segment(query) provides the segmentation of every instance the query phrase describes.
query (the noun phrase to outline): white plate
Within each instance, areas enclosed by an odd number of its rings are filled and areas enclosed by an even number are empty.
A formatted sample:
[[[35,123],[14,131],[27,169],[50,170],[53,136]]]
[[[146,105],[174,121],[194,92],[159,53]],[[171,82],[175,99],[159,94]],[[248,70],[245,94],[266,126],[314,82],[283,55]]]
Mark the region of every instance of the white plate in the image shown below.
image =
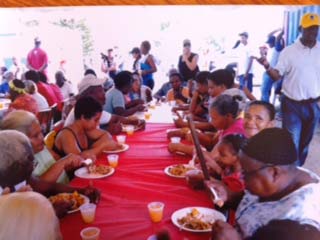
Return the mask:
[[[110,176],[111,175],[115,172],[115,169],[111,167],[109,168],[111,169],[109,173],[105,174],[99,174],[89,173],[87,167],[84,167],[77,169],[74,173],[76,177],[87,179],[98,179]]]
[[[164,169],[165,174],[167,174],[169,176],[177,178],[185,178],[185,176],[178,176],[171,173],[170,173],[169,169],[173,167],[178,165],[179,164],[176,164],[168,166]],[[182,164],[186,167],[193,167],[195,170],[196,168],[188,164]]]
[[[134,132],[139,130],[143,127],[141,125],[139,126],[134,126]],[[126,130],[126,126],[128,126],[123,124],[122,127],[122,132],[126,132],[124,133],[128,132]]]
[[[90,200],[87,196],[80,194],[79,195],[84,198],[84,203],[81,205],[88,203],[90,203]],[[79,208],[72,210],[68,211],[68,214],[76,212],[80,210],[80,206],[81,206],[80,204]],[[72,196],[72,193],[61,193],[56,195],[65,194],[71,194]]]
[[[128,150],[129,149],[129,145],[127,144],[123,144],[122,143],[123,147],[122,149],[114,150],[108,150],[102,151],[105,153],[111,154],[112,153],[120,153]]]
[[[192,209],[196,208],[205,218],[213,221],[219,220],[226,221],[226,220],[225,216],[221,213],[213,209],[202,207],[187,207],[176,211],[171,215],[171,219],[174,225],[178,227],[180,229],[191,232],[211,232],[212,229],[200,230],[196,230],[187,228],[179,224],[178,219],[182,219],[181,218],[186,216],[189,213],[191,213]]]

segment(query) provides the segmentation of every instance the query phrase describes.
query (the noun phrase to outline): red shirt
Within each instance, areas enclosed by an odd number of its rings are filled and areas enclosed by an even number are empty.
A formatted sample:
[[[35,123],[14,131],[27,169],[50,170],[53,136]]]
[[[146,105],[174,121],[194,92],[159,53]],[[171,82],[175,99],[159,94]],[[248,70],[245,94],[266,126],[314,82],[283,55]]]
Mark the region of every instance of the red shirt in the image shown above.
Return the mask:
[[[40,71],[39,70],[43,65],[48,63],[47,55],[45,51],[44,51],[40,48],[33,48],[29,53],[27,57],[27,60],[30,66],[36,70]],[[44,71],[45,73],[45,70]]]
[[[46,84],[42,82],[38,82],[37,84],[38,90],[39,93],[45,97],[48,102],[49,106],[56,104],[58,105],[58,110],[59,108],[60,103],[61,105],[62,100],[56,95],[55,91],[50,84]],[[60,95],[61,97],[61,92]]]
[[[9,106],[8,112],[10,112],[14,109],[19,110],[23,110],[28,111],[36,115],[38,114],[38,106],[36,101],[31,95],[27,94],[22,94],[16,98]]]

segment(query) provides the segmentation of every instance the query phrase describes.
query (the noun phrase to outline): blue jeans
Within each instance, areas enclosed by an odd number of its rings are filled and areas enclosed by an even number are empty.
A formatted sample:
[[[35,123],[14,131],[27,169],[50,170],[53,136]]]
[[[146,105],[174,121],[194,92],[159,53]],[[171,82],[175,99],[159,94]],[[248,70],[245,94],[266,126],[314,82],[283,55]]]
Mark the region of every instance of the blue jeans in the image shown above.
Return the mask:
[[[266,102],[270,102],[270,97],[272,88],[274,85],[275,91],[276,93],[280,92],[281,84],[282,83],[281,80],[276,81],[276,83],[265,71],[263,74],[263,79],[261,89],[261,100]]]
[[[249,73],[247,78],[245,81],[244,76],[245,75],[239,75],[240,88],[242,91],[244,87],[247,87],[251,93],[253,89],[253,74],[251,73]]]
[[[316,102],[307,103],[299,102],[290,99],[283,95],[281,100],[282,120],[283,118],[282,124],[283,128],[287,130],[291,133],[297,152],[297,165],[302,166],[306,159],[308,152],[308,148],[320,118],[320,108]]]

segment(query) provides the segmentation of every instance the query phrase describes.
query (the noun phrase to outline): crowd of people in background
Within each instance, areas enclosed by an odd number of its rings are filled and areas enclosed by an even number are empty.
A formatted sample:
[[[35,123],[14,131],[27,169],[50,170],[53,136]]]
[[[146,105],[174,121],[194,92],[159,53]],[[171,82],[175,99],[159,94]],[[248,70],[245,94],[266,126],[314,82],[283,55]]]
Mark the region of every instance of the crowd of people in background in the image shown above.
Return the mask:
[[[122,124],[132,124],[143,129],[146,122],[133,116],[137,112],[144,111],[149,102],[168,102],[178,117],[174,122],[177,129],[168,133],[168,137],[178,136],[188,140],[191,144],[169,143],[168,150],[172,153],[180,152],[193,156],[195,151],[188,125],[181,113],[191,115],[195,122],[200,143],[204,149],[205,161],[213,179],[204,183],[207,188],[215,188],[226,207],[234,209],[238,230],[226,223],[218,222],[213,227],[214,240],[236,239],[270,239],[280,233],[285,235],[283,228],[277,230],[276,226],[296,226],[297,230],[311,235],[309,239],[319,239],[320,223],[320,207],[316,203],[320,198],[320,180],[317,175],[301,167],[307,159],[309,146],[320,118],[320,44],[317,40],[320,23],[319,14],[307,13],[302,17],[300,27],[301,36],[291,46],[285,46],[282,28],[267,34],[266,44],[259,48],[260,56],[255,55],[247,32],[239,33],[239,41],[235,46],[239,54],[239,61],[222,69],[201,69],[198,65],[199,55],[191,51],[191,40],[185,39],[182,44],[182,53],[177,60],[177,68],[168,69],[168,81],[155,91],[155,73],[157,69],[150,42],[144,40],[140,46],[132,49],[133,64],[131,69],[119,69],[111,48],[102,57],[101,71],[106,75],[104,79],[98,78],[94,69],[86,69],[75,89],[62,71],[57,71],[54,76],[47,76],[48,56],[41,46],[40,38],[34,38],[34,47],[27,55],[27,72],[22,73],[20,80],[17,76],[19,69],[13,72],[1,67],[2,82],[0,89],[1,96],[10,98],[11,103],[0,123],[0,194],[18,190],[23,182],[22,190],[31,189],[47,196],[59,192],[71,192],[76,189],[66,185],[73,177],[73,171],[81,166],[85,158],[95,159],[103,150],[115,150],[122,147],[111,138],[122,131]],[[21,201],[31,207],[37,202],[38,208],[46,211],[44,222],[52,221],[52,229],[58,229],[57,219],[47,200],[37,193],[15,193],[0,197],[0,213],[11,215],[10,201]],[[54,109],[53,121],[61,126],[53,140],[51,149],[44,144],[45,131],[41,128],[40,113],[48,109]],[[261,100],[257,100],[253,93],[253,61],[265,68],[261,90]],[[277,94],[281,94],[281,108],[282,128],[275,128],[276,108],[269,102],[273,85]],[[99,200],[99,191],[89,186],[77,190],[95,201]],[[57,216],[61,218],[66,212],[67,206],[53,206]],[[0,226],[0,239],[8,235],[6,224]],[[61,239],[59,231],[47,232],[54,237],[49,239]],[[21,209],[22,214],[28,214],[26,209]],[[296,239],[287,236],[280,239]]]

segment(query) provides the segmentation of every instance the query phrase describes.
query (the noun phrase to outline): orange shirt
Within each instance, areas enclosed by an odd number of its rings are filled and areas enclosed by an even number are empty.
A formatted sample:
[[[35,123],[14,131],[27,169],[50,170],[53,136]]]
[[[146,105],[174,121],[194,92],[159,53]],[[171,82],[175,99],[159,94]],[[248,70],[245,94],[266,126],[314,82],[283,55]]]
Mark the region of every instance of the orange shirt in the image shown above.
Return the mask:
[[[167,101],[171,101],[176,100],[176,103],[179,104],[184,104],[184,102],[183,101],[179,99],[175,99],[174,96],[174,90],[172,89],[171,88],[168,92],[166,97]],[[182,92],[182,94],[184,97],[189,99],[189,89],[187,87],[183,87]]]

